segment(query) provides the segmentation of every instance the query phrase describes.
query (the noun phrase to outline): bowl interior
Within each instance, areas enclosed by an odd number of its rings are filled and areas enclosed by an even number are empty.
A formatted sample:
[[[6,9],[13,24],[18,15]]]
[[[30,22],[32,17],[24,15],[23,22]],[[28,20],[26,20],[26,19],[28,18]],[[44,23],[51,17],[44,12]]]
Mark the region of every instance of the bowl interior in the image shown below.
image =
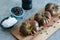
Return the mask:
[[[22,13],[18,14],[20,15],[16,15],[11,11],[12,9],[11,7],[10,12],[10,14],[15,17],[20,18],[18,17],[23,17],[24,13],[24,10],[22,8]]]

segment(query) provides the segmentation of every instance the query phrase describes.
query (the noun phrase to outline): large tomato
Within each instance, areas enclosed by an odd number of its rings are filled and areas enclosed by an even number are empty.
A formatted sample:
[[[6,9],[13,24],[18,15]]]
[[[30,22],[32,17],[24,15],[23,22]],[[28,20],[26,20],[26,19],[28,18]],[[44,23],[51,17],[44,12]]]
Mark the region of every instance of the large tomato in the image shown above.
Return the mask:
[[[50,12],[52,16],[57,16],[60,12],[60,8],[58,7],[59,6],[53,3],[48,3],[45,7],[45,11],[49,11]]]
[[[44,26],[48,25],[48,23],[51,18],[51,16],[49,12],[44,12],[46,13],[37,14],[34,16],[34,20],[36,20],[39,24],[39,26]],[[48,21],[48,19],[49,19],[49,20]]]

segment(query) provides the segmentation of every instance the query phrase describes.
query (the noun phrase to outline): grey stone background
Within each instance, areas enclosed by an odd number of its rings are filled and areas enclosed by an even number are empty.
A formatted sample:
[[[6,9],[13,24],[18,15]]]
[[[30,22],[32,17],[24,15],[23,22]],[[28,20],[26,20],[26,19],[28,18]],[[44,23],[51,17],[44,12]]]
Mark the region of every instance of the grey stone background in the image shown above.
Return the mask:
[[[31,16],[35,14],[37,12],[42,8],[44,8],[47,3],[52,2],[58,4],[60,7],[60,0],[33,0],[33,8],[30,10],[24,13],[26,14],[23,16],[23,19],[18,19],[19,23],[17,24],[20,24]],[[15,6],[20,6],[20,8],[22,3],[21,0],[0,0],[0,22],[5,18],[10,16],[10,13],[9,15],[10,11],[9,13],[10,9]],[[16,40],[11,34],[9,30],[3,30],[0,26],[0,40]]]

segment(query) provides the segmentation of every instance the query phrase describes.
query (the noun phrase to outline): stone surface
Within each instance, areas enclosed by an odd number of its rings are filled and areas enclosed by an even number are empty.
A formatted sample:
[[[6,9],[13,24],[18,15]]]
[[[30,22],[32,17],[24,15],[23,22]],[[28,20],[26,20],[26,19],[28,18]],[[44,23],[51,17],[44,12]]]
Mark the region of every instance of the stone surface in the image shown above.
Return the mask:
[[[43,9],[44,7],[47,3],[52,2],[58,4],[60,7],[60,0],[33,0],[33,8],[31,10],[25,11],[25,16],[24,14],[23,19],[18,19],[19,22],[17,23],[20,24],[31,16],[35,14],[37,11],[38,13],[38,9],[39,11],[42,7]],[[0,0],[0,22],[6,17],[10,16],[10,13],[9,15],[10,11],[9,13],[10,9],[15,6],[20,6],[20,8],[22,3],[21,0]],[[0,40],[17,40],[11,35],[10,30],[5,30],[0,27]]]

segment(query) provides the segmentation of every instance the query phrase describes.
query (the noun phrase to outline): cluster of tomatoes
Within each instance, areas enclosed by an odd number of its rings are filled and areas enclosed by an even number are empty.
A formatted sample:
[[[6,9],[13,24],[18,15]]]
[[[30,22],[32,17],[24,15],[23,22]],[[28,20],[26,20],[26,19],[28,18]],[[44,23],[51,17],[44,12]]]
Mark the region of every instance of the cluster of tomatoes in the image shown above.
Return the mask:
[[[59,5],[57,5],[53,3],[49,3],[45,6],[45,10],[44,13],[40,13],[36,14],[34,19],[37,21],[38,21],[39,25],[42,26],[47,26],[50,21],[52,17],[58,16],[59,12],[60,14],[60,10],[58,6]]]
[[[37,13],[34,15],[34,19],[30,19],[26,21],[22,24],[20,28],[20,32],[21,34],[26,36],[27,35],[31,35],[35,33],[37,31],[38,31],[41,26],[47,26],[50,21],[51,21],[52,17],[57,16],[59,13],[59,9],[58,5],[57,5],[53,3],[48,3],[45,7],[45,11],[42,13]]]

